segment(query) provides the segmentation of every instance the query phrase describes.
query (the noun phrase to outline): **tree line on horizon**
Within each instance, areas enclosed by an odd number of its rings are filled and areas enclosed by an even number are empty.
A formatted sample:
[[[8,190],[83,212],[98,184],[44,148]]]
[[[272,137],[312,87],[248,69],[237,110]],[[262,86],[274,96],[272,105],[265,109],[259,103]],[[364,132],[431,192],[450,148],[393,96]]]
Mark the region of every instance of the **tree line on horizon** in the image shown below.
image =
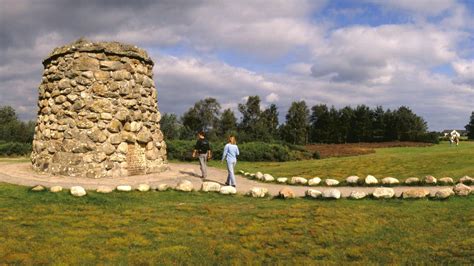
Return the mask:
[[[168,140],[185,139],[193,139],[198,131],[205,131],[211,140],[217,140],[222,139],[231,134],[237,135],[240,142],[262,141],[267,142],[284,142],[299,145],[314,143],[347,143],[393,141],[414,141],[437,142],[438,138],[438,133],[427,131],[427,123],[423,118],[415,114],[409,107],[403,106],[396,109],[385,109],[381,106],[371,108],[365,105],[359,105],[355,107],[348,106],[338,109],[333,106],[330,107],[324,104],[320,104],[309,107],[305,101],[293,101],[288,110],[283,123],[279,123],[279,109],[274,103],[262,110],[260,97],[256,95],[247,98],[246,102],[239,104],[237,109],[240,114],[240,120],[236,117],[235,113],[230,109],[221,110],[221,106],[215,98],[206,98],[198,101],[179,118],[174,114],[164,113],[160,122],[162,131]]]
[[[252,142],[257,141],[271,143],[277,143],[282,142],[291,144],[302,145],[313,143],[342,143],[396,141],[420,141],[433,142],[438,140],[438,133],[428,132],[425,120],[414,113],[409,107],[403,106],[393,110],[385,109],[381,106],[370,108],[365,105],[359,105],[355,107],[348,106],[338,109],[333,106],[329,107],[324,104],[320,104],[308,107],[305,101],[293,101],[285,117],[285,121],[280,124],[278,108],[274,103],[262,110],[260,96],[249,96],[246,101],[238,105],[239,120],[231,109],[222,110],[221,106],[215,98],[208,98],[198,101],[180,117],[169,113],[164,113],[160,122],[162,130],[167,140],[189,140],[194,139],[197,132],[203,129],[211,140],[223,140],[230,134],[238,136],[239,142]],[[10,106],[0,106],[0,155],[25,154],[30,150],[34,134],[35,121],[23,121],[19,119],[14,108]],[[469,123],[465,126],[469,139],[474,139],[474,111],[470,115]]]

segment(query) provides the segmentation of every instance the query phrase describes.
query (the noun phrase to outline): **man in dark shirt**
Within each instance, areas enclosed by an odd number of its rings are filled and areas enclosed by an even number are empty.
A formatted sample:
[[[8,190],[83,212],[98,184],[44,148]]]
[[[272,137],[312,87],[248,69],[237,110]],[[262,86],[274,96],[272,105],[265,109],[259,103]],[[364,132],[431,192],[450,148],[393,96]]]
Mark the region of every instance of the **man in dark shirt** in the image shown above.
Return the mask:
[[[203,179],[207,178],[207,160],[211,158],[211,152],[210,145],[208,141],[205,137],[205,133],[201,131],[201,132],[198,133],[198,139],[196,142],[193,153],[193,158],[194,158],[198,157],[199,159],[202,176]]]

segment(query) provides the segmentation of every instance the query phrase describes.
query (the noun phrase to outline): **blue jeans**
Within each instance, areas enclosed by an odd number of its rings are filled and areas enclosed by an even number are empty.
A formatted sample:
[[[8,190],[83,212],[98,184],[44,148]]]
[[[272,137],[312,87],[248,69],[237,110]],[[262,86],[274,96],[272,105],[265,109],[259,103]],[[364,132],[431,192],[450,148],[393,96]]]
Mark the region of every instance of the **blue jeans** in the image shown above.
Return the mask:
[[[227,161],[228,176],[227,179],[226,183],[232,186],[236,186],[236,183],[234,173],[234,168],[236,164],[237,161]]]

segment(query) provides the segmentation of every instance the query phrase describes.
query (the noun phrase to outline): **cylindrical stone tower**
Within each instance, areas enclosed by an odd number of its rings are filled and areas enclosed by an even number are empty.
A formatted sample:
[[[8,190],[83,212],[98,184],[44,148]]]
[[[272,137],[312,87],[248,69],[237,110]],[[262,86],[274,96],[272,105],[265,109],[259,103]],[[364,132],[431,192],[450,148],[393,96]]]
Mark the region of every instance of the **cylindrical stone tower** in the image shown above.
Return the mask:
[[[34,169],[53,174],[72,176],[84,176],[94,178],[124,176],[159,172],[167,169],[166,158],[166,147],[159,123],[161,117],[157,105],[157,94],[152,77],[153,62],[145,51],[136,47],[115,42],[102,42],[94,43],[81,39],[71,44],[57,48],[43,61],[44,71],[39,91],[39,108],[31,158]]]

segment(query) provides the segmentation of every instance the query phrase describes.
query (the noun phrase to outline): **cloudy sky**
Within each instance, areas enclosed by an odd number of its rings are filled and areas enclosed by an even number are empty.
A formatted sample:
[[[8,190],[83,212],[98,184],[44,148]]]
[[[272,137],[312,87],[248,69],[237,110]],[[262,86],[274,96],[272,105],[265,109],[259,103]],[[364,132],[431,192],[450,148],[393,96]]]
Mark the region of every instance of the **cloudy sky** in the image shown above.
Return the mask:
[[[21,119],[34,119],[42,68],[41,61],[54,47],[66,44],[83,36],[92,40],[110,41],[115,40],[137,45],[147,50],[155,62],[154,78],[158,91],[159,110],[180,115],[195,102],[206,97],[216,97],[224,108],[234,108],[249,95],[259,95],[266,106],[274,102],[279,108],[282,118],[292,101],[305,100],[309,106],[322,103],[339,107],[362,104],[391,108],[406,105],[425,118],[431,130],[450,128],[464,128],[474,107],[474,1],[438,0],[375,0],[317,1],[203,0],[182,0],[159,1],[143,0],[91,1],[71,0],[0,0],[0,105],[11,105],[17,110]]]

